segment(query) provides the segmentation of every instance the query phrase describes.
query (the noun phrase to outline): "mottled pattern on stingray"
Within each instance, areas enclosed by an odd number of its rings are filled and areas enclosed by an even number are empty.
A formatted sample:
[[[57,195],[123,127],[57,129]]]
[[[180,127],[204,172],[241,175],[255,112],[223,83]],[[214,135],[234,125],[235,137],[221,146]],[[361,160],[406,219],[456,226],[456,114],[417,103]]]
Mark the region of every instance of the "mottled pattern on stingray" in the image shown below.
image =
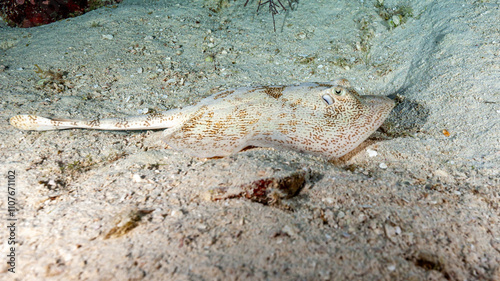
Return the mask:
[[[175,130],[168,130],[165,140],[172,147],[200,157],[224,156],[232,154],[248,146],[286,148],[334,158],[342,156],[356,147],[380,126],[394,106],[393,101],[385,97],[373,96],[360,96],[349,85],[348,80],[340,80],[335,83],[307,83],[279,88],[261,87],[236,89],[231,95],[215,103],[206,102],[193,114],[192,118]]]
[[[19,115],[11,118],[11,124],[21,129],[30,130],[46,130],[76,128],[85,128],[115,130],[131,130],[168,128],[164,134],[164,140],[171,147],[197,157],[213,157],[230,155],[239,151],[248,146],[267,147],[291,149],[332,158],[341,157],[356,147],[381,125],[394,106],[394,102],[389,98],[381,96],[360,96],[349,84],[348,80],[342,79],[331,83],[306,83],[289,86],[262,86],[231,89],[217,93],[202,100],[198,104],[153,115],[111,119],[76,120],[51,119],[29,115]]]
[[[286,87],[284,86],[266,86],[268,87],[264,87],[264,92],[268,95],[276,99],[280,98],[282,96],[283,92]]]

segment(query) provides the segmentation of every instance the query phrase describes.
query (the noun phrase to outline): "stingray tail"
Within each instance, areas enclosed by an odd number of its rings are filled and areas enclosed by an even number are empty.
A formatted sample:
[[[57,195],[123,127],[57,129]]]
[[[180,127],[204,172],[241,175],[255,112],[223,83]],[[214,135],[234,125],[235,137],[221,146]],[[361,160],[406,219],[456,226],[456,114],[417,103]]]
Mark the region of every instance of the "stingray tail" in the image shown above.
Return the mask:
[[[15,127],[22,130],[36,130],[40,131],[53,130],[58,130],[74,128],[78,128],[104,130],[140,130],[161,129],[170,128],[182,123],[182,121],[188,117],[178,109],[175,109],[161,113],[157,113],[131,117],[121,118],[95,119],[84,120],[70,119],[48,118],[32,115],[18,115],[10,118],[10,124]]]

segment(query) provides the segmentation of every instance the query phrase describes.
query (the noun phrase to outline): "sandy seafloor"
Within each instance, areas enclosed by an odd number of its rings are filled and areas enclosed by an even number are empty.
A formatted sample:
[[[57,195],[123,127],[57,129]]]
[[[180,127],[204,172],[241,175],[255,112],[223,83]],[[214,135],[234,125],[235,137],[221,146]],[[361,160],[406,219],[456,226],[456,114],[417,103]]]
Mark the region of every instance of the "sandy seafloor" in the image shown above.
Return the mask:
[[[276,17],[278,32],[273,33],[271,16],[265,10],[255,14],[256,3],[244,8],[244,1],[232,2],[218,13],[210,10],[217,7],[204,1],[126,1],[114,8],[104,8],[70,19],[31,29],[0,27],[0,156],[2,180],[0,207],[4,226],[7,222],[7,170],[16,171],[17,234],[15,275],[7,271],[8,232],[5,226],[0,232],[0,280],[446,280],[500,280],[500,14],[498,1],[403,1],[413,8],[413,16],[404,24],[390,30],[371,1],[301,1],[295,11]],[[27,132],[10,127],[8,118],[19,113],[36,113],[47,117],[80,118],[127,116],[189,105],[219,90],[248,85],[284,85],[310,81],[331,81],[342,77],[348,79],[360,93],[392,96],[400,102],[382,130],[347,157],[334,161],[291,151],[253,148],[221,159],[197,159],[165,147],[161,140],[161,132],[109,132],[82,130]],[[236,196],[214,200],[214,190],[231,190],[263,180],[285,178],[298,171],[308,171],[307,183],[297,196],[264,204]],[[65,75],[41,78],[35,66]],[[386,6],[395,7],[399,1],[384,1]],[[368,149],[378,153],[370,158]]]

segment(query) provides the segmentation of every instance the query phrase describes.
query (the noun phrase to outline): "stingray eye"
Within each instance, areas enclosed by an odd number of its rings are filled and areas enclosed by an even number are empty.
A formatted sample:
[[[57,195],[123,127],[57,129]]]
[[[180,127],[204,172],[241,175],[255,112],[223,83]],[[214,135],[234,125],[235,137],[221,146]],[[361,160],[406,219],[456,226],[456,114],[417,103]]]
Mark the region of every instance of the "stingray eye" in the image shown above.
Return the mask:
[[[341,89],[335,89],[335,94],[341,96],[345,95],[344,94],[343,90]]]
[[[324,99],[324,100],[328,105],[332,105],[334,102],[334,100],[330,95],[326,94],[321,97]]]

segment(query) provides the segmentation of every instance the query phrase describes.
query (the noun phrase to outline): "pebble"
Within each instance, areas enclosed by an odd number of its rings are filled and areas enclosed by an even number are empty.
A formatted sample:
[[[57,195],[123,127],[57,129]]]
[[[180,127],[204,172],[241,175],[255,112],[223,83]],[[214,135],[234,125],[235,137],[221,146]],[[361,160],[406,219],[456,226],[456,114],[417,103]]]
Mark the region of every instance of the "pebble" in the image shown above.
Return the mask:
[[[282,232],[286,233],[287,234],[291,237],[296,235],[297,234],[295,230],[291,227],[289,225],[285,225],[282,230]]]
[[[133,181],[137,183],[141,182],[143,181],[140,175],[138,174],[134,174],[132,177]]]
[[[166,81],[166,83],[167,85],[176,83],[176,79],[174,78],[172,78]]]
[[[328,198],[324,198],[321,200],[329,204],[333,204],[335,202],[334,198],[330,197],[326,197]]]
[[[172,210],[171,215],[173,217],[174,217],[178,218],[183,216],[184,214],[184,212],[180,209],[176,210]]]
[[[394,15],[392,18],[392,20],[395,26],[399,26],[400,24],[400,20],[399,15]]]
[[[442,170],[436,170],[435,169],[434,174],[440,177],[446,178],[450,177],[448,173],[446,171]]]
[[[402,231],[400,227],[398,226],[396,226],[395,229],[395,233],[396,235],[400,235]]]
[[[367,149],[366,151],[369,157],[376,157],[378,154],[378,152],[374,150],[370,149]]]
[[[388,166],[384,163],[380,163],[379,166],[381,169],[387,169]]]
[[[102,35],[103,40],[104,39],[111,40],[115,37],[111,34],[104,34],[106,35]]]
[[[149,110],[148,108],[144,108],[142,109],[138,109],[138,113],[141,114],[146,114],[150,111]]]
[[[341,212],[338,212],[337,217],[337,219],[341,219],[345,217],[345,213],[343,211],[339,211]]]

